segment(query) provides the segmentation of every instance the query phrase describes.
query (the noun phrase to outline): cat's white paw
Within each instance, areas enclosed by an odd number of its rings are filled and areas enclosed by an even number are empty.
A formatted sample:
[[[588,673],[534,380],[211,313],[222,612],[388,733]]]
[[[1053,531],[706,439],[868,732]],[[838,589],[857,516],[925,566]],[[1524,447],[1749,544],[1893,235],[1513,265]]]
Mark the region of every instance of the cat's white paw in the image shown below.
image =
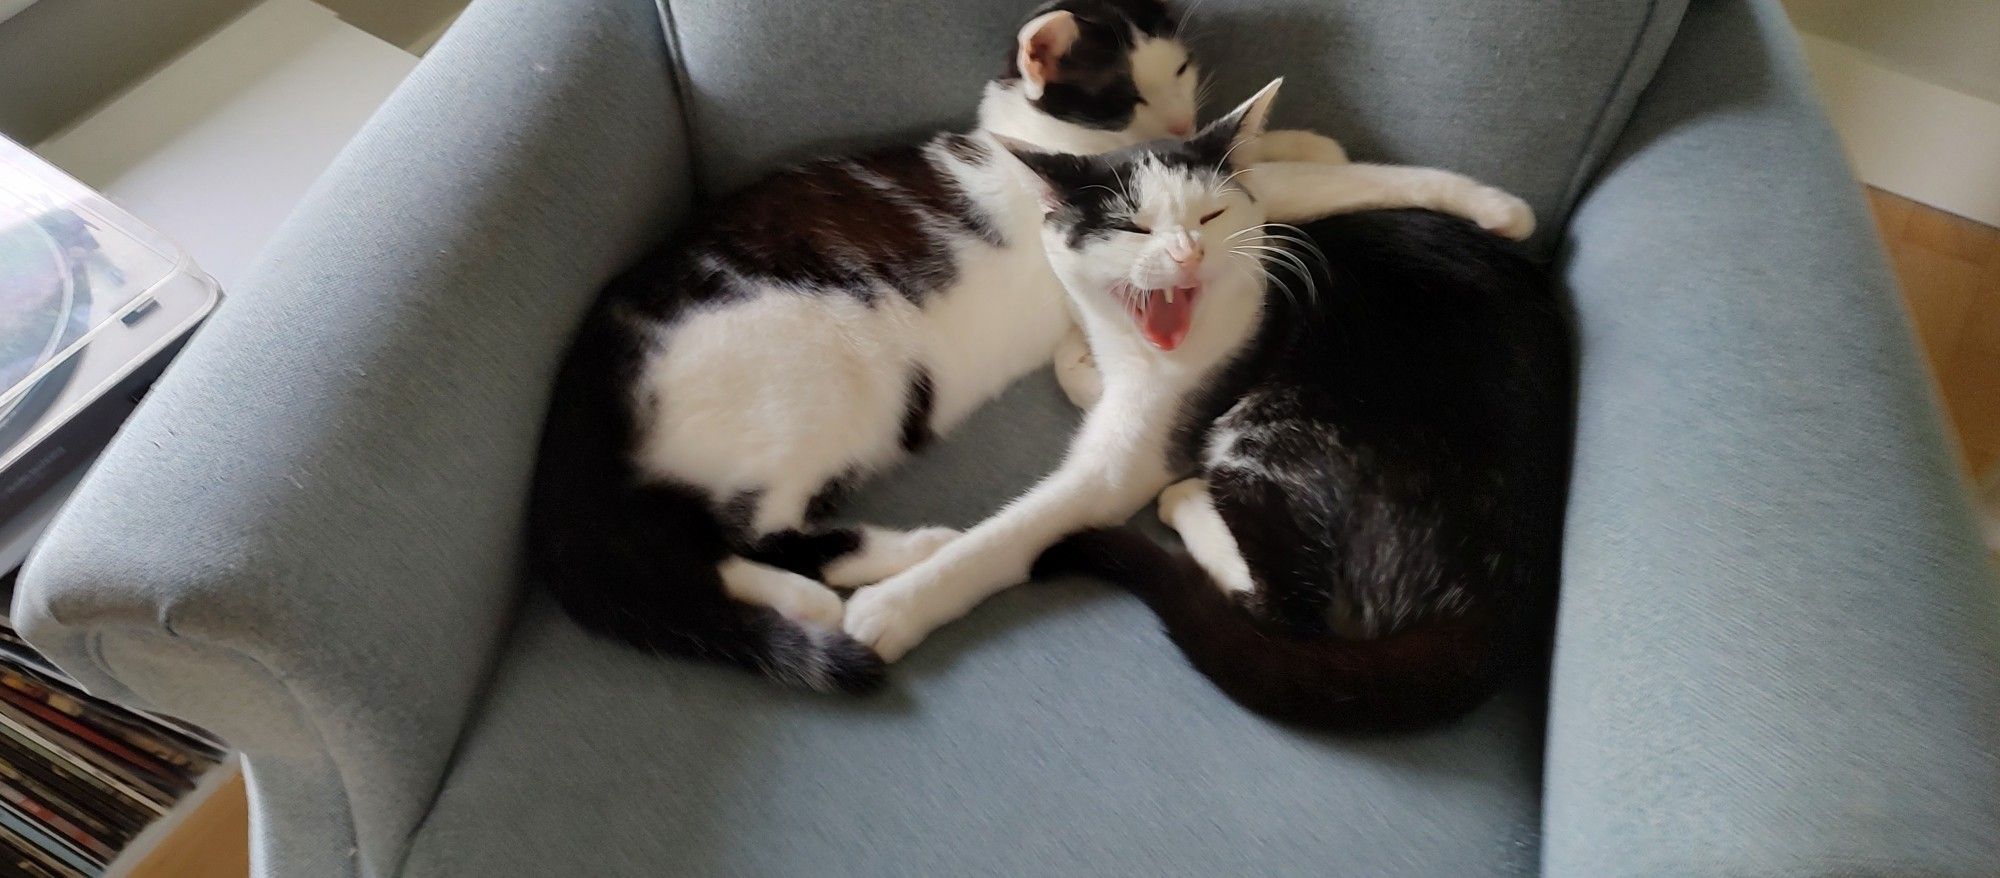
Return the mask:
[[[772,608],[787,618],[799,623],[830,631],[839,630],[843,623],[846,608],[839,595],[826,587],[815,584],[814,587],[788,590],[772,602]]]
[[[1197,499],[1198,495],[1206,490],[1206,484],[1204,479],[1198,477],[1182,480],[1164,489],[1158,497],[1156,505],[1158,516],[1162,523],[1172,527],[1181,509],[1188,503]]]
[[[826,585],[839,589],[850,589],[889,578],[922,562],[959,534],[957,530],[946,527],[927,527],[906,531],[864,528],[862,548],[827,565],[820,573]]]
[[[905,536],[907,550],[910,554],[910,566],[914,566],[960,535],[960,531],[951,527],[933,526],[908,531]]]
[[[1536,223],[1532,208],[1523,200],[1505,191],[1489,186],[1479,186],[1469,195],[1466,215],[1486,230],[1514,240],[1524,240],[1533,233]]]
[[[887,663],[897,661],[926,637],[937,625],[923,610],[921,597],[915,590],[892,581],[866,587],[855,592],[848,601],[842,626],[850,637],[872,650]]]

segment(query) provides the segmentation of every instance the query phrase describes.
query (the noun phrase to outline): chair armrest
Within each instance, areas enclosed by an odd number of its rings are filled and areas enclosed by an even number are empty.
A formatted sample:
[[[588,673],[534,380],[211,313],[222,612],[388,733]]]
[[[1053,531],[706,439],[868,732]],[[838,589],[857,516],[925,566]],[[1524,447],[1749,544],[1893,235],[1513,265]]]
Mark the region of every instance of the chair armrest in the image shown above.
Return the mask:
[[[394,874],[408,835],[426,809],[519,601],[517,557],[524,502],[549,383],[573,327],[602,284],[685,207],[688,185],[685,139],[657,8],[644,0],[482,1],[469,10],[332,166],[261,258],[258,268],[196,337],[84,482],[25,568],[15,612],[26,636],[93,690],[200,722],[245,751],[258,810],[258,862],[295,874]]]
[[[2000,875],[2000,664],[2000,594],[1972,523],[1967,494],[1874,231],[1834,137],[1811,95],[1790,29],[1775,1],[1709,0],[1692,4],[1676,42],[1572,225],[1564,267],[1577,307],[1581,349],[1578,428],[1549,716],[1544,827],[1544,873],[1555,878],[1839,874],[1961,876]]]

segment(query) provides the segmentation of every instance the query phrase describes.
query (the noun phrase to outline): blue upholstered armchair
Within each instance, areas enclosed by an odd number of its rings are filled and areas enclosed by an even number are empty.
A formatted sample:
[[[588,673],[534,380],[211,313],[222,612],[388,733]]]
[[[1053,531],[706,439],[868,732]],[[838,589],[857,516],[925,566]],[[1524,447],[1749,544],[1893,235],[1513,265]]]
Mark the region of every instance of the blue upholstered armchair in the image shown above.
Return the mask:
[[[1086,581],[1015,590],[940,633],[895,669],[887,695],[847,701],[786,691],[726,670],[652,658],[585,635],[518,575],[523,503],[549,381],[570,330],[599,286],[690,208],[787,160],[965,123],[1027,0],[480,0],[352,145],[106,455],[27,567],[16,611],[29,637],[94,690],[210,725],[246,753],[258,872],[286,876],[803,875],[1968,876],[2000,875],[2000,597],[1858,190],[1807,87],[1787,22],[1771,0],[1203,0],[1195,39],[1227,100],[1287,75],[1279,122],[1338,135],[1359,158],[1448,166],[1511,188],[1536,205],[1580,326],[1580,407],[1552,672],[1526,679],[1461,723],[1422,735],[1352,739],[1308,735],[1246,715],[1188,668],[1136,601]],[[1045,375],[1014,389],[931,454],[873,484],[857,502],[876,521],[966,524],[1051,465],[1073,417]]]

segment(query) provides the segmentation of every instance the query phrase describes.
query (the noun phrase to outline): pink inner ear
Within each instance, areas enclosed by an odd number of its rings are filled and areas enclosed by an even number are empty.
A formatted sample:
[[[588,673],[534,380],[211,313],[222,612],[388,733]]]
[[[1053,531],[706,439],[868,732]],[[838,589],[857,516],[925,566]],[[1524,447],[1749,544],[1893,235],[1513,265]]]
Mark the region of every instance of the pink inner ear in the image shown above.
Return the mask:
[[[1029,97],[1038,99],[1043,86],[1054,79],[1061,57],[1069,51],[1081,33],[1072,13],[1058,11],[1046,14],[1031,21],[1024,26],[1018,40],[1019,50],[1017,63],[1029,86]]]

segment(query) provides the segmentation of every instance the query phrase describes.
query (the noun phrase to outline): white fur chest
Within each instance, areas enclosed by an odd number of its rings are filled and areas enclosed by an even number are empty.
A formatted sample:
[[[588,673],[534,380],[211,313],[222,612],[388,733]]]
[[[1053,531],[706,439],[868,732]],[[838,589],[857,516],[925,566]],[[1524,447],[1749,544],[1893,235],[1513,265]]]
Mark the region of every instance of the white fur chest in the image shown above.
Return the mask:
[[[1038,236],[1039,214],[1012,208],[1000,223],[1007,244],[1001,248],[971,247],[960,254],[960,280],[922,309],[926,355],[936,392],[934,424],[940,431],[950,429],[984,402],[1028,372],[1048,364],[1056,346],[1071,325],[1064,289],[1051,270]]]

